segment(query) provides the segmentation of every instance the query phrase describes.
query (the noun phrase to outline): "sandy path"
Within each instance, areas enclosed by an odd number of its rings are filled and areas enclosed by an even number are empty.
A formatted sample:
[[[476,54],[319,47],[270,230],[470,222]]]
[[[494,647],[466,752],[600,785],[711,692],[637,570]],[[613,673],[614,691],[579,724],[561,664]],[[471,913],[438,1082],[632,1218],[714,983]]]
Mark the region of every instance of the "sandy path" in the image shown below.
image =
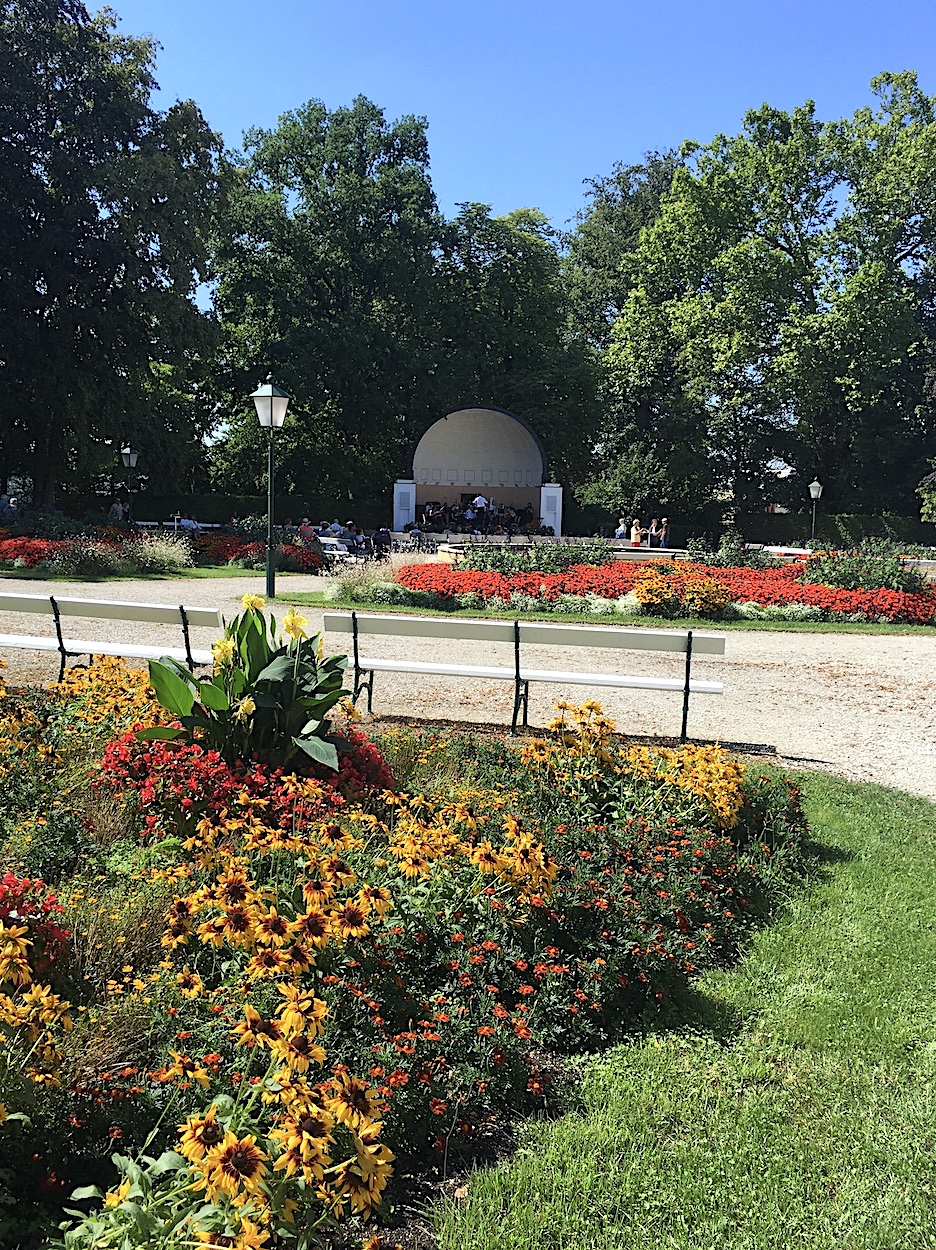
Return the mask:
[[[724,681],[725,695],[693,697],[688,728],[693,738],[775,748],[781,758],[800,765],[828,768],[853,779],[877,781],[936,799],[936,638],[928,636],[785,633],[729,631],[725,657],[700,657],[693,666],[694,677]],[[484,680],[376,674],[374,711],[380,714],[483,722],[510,721],[512,685]],[[79,585],[3,579],[2,590],[30,594],[213,606],[232,616],[244,591],[263,592],[260,578],[235,578]],[[531,687],[530,723],[542,726],[558,698],[597,698],[625,732],[641,736],[678,734],[682,696],[663,692],[537,686]],[[511,664],[506,648],[470,643],[367,639],[366,654],[402,658],[411,653],[448,662]],[[531,648],[526,661],[535,667],[614,672],[617,656],[583,647],[564,659],[544,648]],[[4,654],[12,681],[49,680],[57,674],[57,660],[39,653],[9,650]],[[637,651],[623,659],[627,672],[680,676],[681,659]],[[179,645],[179,632],[164,626],[126,625],[115,636],[154,644]],[[54,634],[51,620],[0,612],[0,632]],[[113,627],[100,620],[75,620],[72,629],[86,638],[107,638]],[[294,576],[278,581],[280,593],[321,589],[321,578]],[[213,642],[213,631],[194,630],[192,643],[202,647]],[[321,624],[321,612],[302,608],[313,626]],[[328,640],[338,650],[348,641],[342,634]],[[275,605],[280,617],[288,605]]]

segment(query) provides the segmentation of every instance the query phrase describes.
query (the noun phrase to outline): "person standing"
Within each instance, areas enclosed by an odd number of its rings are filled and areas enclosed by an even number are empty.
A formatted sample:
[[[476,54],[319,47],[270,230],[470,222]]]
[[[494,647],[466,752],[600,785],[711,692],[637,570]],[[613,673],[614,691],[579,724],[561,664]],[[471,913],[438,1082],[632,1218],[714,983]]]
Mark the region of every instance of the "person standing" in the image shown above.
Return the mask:
[[[652,518],[648,531],[647,530],[648,544],[649,547],[659,546],[659,522],[657,518]]]
[[[669,537],[670,531],[668,518],[663,517],[660,523],[660,527],[658,531],[659,548],[666,548],[669,544]]]
[[[641,527],[640,518],[634,518],[630,531],[631,547],[638,547],[642,545],[643,538],[647,531]]]
[[[618,521],[618,525],[614,533],[615,539],[625,539],[628,535],[628,528],[626,520],[624,517],[619,517]]]

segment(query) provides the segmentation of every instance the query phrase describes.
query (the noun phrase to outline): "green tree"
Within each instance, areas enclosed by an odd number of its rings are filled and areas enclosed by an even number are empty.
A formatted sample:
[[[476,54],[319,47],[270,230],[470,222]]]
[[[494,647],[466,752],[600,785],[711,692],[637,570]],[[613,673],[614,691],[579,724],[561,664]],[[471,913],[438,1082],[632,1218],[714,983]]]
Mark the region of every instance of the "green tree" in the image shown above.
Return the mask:
[[[259,426],[245,396],[268,365],[295,399],[282,441],[281,486],[335,496],[365,495],[387,487],[417,430],[435,413],[440,386],[440,289],[436,261],[444,229],[428,175],[425,119],[406,117],[390,125],[377,106],[359,96],[351,107],[330,111],[318,100],[282,117],[275,131],[250,130],[237,165],[231,207],[218,233],[216,305],[225,337],[217,383],[220,408],[229,417],[229,432],[212,452],[215,481],[250,489],[263,480],[264,464]]]
[[[617,163],[610,176],[587,180],[589,204],[579,215],[576,227],[569,237],[563,265],[563,274],[574,331],[598,351],[606,349],[609,343],[611,330],[621,313],[631,289],[632,275],[627,261],[637,250],[642,230],[653,224],[659,215],[662,199],[669,192],[674,176],[683,161],[677,151],[645,153],[643,163],[628,165]]]
[[[7,0],[0,8],[0,372],[5,399],[0,434],[0,480],[15,472],[32,478],[35,501],[50,503],[59,487],[86,487],[89,476],[113,464],[114,445],[131,438],[151,471],[167,472],[197,453],[206,422],[184,397],[199,375],[198,358],[211,341],[211,324],[195,303],[196,286],[208,276],[208,226],[217,200],[219,143],[192,102],[180,102],[162,114],[151,107],[155,43],[117,34],[115,17],[107,9],[92,19],[78,0]]]
[[[557,240],[542,214],[529,208],[495,219],[486,205],[466,204],[449,223],[438,210],[430,182],[425,120],[409,117],[389,124],[378,107],[361,97],[350,107],[329,111],[316,100],[282,118],[275,131],[250,131],[238,168],[231,210],[219,237],[217,307],[224,328],[225,356],[218,380],[219,403],[231,415],[226,435],[211,452],[215,481],[249,490],[261,485],[264,473],[262,436],[245,397],[267,362],[295,400],[281,440],[278,485],[306,496],[379,497],[406,467],[415,438],[429,422],[461,403],[484,402],[514,409],[531,421],[544,437],[555,472],[571,472],[594,406],[591,364],[569,335]]]
[[[797,469],[793,488],[818,472],[830,507],[863,511],[907,508],[936,431],[923,388],[931,352],[932,209],[929,194],[936,163],[932,102],[920,93],[913,75],[883,75],[872,85],[882,107],[833,124],[818,122],[812,103],[788,113],[766,106],[747,114],[741,134],[683,147],[685,167],[677,170],[656,222],[644,231],[632,264],[633,284],[606,351],[607,385],[623,426],[642,434],[641,405],[648,406],[678,438],[657,449],[658,458],[689,449],[697,469],[682,479],[683,495],[690,485],[744,514],[782,490],[773,472],[781,461]]]
[[[539,209],[525,208],[494,218],[488,205],[466,204],[451,223],[443,269],[446,280],[445,315],[449,356],[445,371],[456,387],[450,394],[451,403],[473,400],[505,407],[527,418],[544,439],[551,474],[566,482],[578,481],[586,472],[597,417],[594,362],[585,344],[569,330],[569,305],[563,282],[559,238]]]

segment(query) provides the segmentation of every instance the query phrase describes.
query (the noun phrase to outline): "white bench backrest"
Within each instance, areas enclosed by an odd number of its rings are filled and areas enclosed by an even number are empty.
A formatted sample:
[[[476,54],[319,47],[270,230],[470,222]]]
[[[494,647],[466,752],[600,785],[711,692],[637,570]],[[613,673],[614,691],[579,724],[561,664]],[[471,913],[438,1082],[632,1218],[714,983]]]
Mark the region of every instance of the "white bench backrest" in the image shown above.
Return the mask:
[[[526,645],[574,646],[625,649],[636,649],[686,653],[688,632],[624,627],[563,624],[520,621],[520,642]],[[725,636],[703,633],[692,630],[692,653],[725,654]]]
[[[403,637],[430,637],[495,642],[514,642],[513,620],[487,620],[383,614],[356,614],[358,636],[377,635]],[[325,632],[353,633],[352,614],[348,612],[326,612],[323,617]]]
[[[99,618],[114,620],[138,621],[158,624],[181,625],[182,620],[179,607],[166,604],[132,603],[125,602],[81,599],[61,599],[56,596],[55,601],[61,617]],[[53,616],[53,607],[49,597],[8,593],[0,593],[0,611],[17,612]],[[186,606],[184,609],[189,626],[195,627],[222,628],[220,610]]]
[[[624,649],[640,649],[684,653],[687,649],[688,632],[615,627],[520,621],[520,642],[524,645],[575,646]],[[515,639],[514,621],[382,614],[356,614],[358,636],[375,635],[406,637],[426,637],[512,643]],[[692,644],[694,653],[725,654],[725,637],[693,631]],[[353,633],[352,613],[325,611],[322,628],[327,632]]]

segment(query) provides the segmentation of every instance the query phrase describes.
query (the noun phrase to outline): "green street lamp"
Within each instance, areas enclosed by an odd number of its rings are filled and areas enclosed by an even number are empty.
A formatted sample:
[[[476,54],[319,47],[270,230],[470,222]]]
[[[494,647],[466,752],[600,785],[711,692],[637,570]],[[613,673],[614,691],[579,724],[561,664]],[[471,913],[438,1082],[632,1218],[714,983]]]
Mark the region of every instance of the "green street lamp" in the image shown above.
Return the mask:
[[[809,486],[809,490],[812,501],[812,520],[811,539],[815,541],[816,523],[816,512],[817,502],[821,497],[823,489],[822,485],[818,480],[814,480]]]
[[[266,569],[266,595],[269,600],[275,598],[274,492],[274,451],[275,431],[283,426],[290,397],[274,383],[272,374],[268,374],[265,382],[259,384],[256,391],[251,394],[261,427],[269,431],[268,462],[268,491]]]

